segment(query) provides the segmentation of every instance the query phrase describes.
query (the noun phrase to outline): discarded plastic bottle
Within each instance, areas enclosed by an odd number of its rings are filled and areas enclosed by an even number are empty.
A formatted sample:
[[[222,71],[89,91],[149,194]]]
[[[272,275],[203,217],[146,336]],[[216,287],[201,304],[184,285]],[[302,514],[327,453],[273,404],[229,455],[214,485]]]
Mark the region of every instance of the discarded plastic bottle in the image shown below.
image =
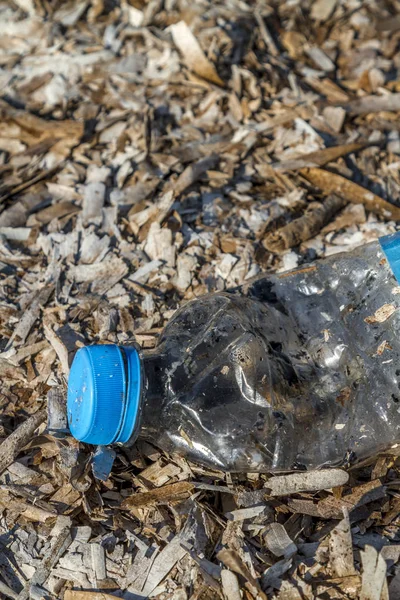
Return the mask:
[[[290,272],[259,277],[248,284],[229,292],[210,294],[190,302],[178,310],[164,330],[155,350],[142,352],[135,347],[107,345],[91,346],[78,350],[71,369],[67,404],[71,434],[83,442],[102,445],[115,444],[132,445],[139,436],[167,451],[175,451],[197,462],[227,471],[282,471],[344,465],[366,459],[400,442],[400,286],[400,232],[345,254],[335,255]]]

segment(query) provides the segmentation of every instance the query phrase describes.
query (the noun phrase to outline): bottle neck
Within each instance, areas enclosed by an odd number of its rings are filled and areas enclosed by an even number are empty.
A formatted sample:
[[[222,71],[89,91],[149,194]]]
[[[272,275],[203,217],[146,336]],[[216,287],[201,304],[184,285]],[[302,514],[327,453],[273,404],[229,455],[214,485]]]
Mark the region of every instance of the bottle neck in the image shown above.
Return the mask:
[[[141,366],[143,370],[142,380],[143,382],[143,388],[141,402],[141,413],[139,427],[135,434],[135,437],[143,437],[147,439],[153,439],[162,427],[161,408],[165,392],[163,372],[164,372],[163,357],[159,352],[148,351],[142,354]],[[135,441],[131,439],[131,444]]]

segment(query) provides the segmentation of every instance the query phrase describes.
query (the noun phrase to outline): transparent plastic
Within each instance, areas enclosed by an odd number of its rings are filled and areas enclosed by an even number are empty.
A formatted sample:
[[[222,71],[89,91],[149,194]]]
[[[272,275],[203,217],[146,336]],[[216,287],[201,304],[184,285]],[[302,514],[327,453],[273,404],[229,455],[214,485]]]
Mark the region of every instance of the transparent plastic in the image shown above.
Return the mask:
[[[351,252],[324,259],[291,272],[260,277],[243,287],[228,292],[211,294],[189,302],[175,314],[161,336],[156,349],[142,355],[146,385],[143,395],[139,435],[167,451],[178,452],[193,460],[222,470],[275,472],[349,464],[366,458],[388,448],[400,440],[400,373],[399,342],[400,320],[398,285],[378,241]]]

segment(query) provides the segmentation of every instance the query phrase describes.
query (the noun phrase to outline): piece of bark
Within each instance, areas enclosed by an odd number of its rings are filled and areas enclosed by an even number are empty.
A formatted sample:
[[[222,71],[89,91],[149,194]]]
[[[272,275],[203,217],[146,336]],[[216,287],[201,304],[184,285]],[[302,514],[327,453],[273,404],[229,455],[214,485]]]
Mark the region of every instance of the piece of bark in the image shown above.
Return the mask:
[[[195,488],[192,483],[183,481],[185,482],[179,482],[157,488],[147,492],[140,493],[130,497],[123,501],[121,508],[126,509],[137,508],[149,505],[165,503],[175,501],[181,501],[188,498]]]
[[[112,468],[116,457],[116,452],[109,446],[99,445],[93,455],[92,462],[92,471],[95,478],[103,481],[107,481],[111,473]]]
[[[50,344],[54,349],[60,361],[64,375],[67,377],[69,373],[69,369],[77,349],[85,343],[85,339],[83,335],[74,330],[69,323],[59,327],[55,332],[52,328],[50,322],[44,319],[43,326],[44,332],[47,339]]]
[[[27,357],[31,357],[36,354],[37,354],[46,348],[48,348],[48,344],[47,340],[43,340],[33,344],[21,347],[16,353],[9,357],[8,361],[14,365],[18,365],[25,361]]]
[[[28,240],[32,232],[32,227],[0,227],[0,236],[4,236],[7,240],[24,241]]]
[[[332,194],[326,198],[323,203],[311,203],[303,216],[291,222],[277,231],[267,234],[262,241],[263,246],[271,252],[278,253],[295,246],[314,237],[321,231],[324,226],[328,224],[336,213],[346,205],[347,200],[339,196]]]
[[[351,493],[341,497],[340,499],[337,499],[332,496],[325,499],[319,503],[319,507],[321,514],[324,518],[328,518],[332,511],[337,514],[337,506],[341,509],[346,508],[350,512],[357,508],[381,498],[385,496],[386,491],[384,486],[382,486],[381,481],[379,479],[357,486]]]
[[[17,506],[21,511],[21,516],[28,521],[43,523],[50,519],[56,519],[57,515],[56,511],[52,510],[52,511],[45,510],[35,505],[31,505],[22,502],[18,502]]]
[[[187,66],[195,73],[204,79],[223,87],[225,84],[219,76],[213,64],[207,58],[189,27],[184,21],[181,21],[171,26],[171,32],[175,44],[181,53]]]
[[[311,183],[322,190],[327,194],[336,194],[353,203],[365,205],[366,209],[383,217],[389,220],[400,220],[400,208],[392,204],[368,190],[338,174],[318,168],[306,168],[300,170],[301,175]]]
[[[400,111],[400,93],[392,93],[379,96],[375,95],[364,96],[364,97],[350,102],[344,106],[346,112],[352,116],[374,113],[384,111],[386,112],[391,111],[396,112]]]
[[[337,160],[337,159],[350,153],[356,152],[366,146],[362,143],[350,143],[342,145],[329,147],[324,149],[312,152],[296,158],[283,161],[273,164],[272,167],[275,171],[279,171],[284,172],[292,170],[297,170],[309,167],[320,167]]]
[[[173,236],[172,232],[168,227],[162,228],[159,223],[155,221],[150,226],[144,247],[146,254],[153,260],[162,259],[170,267],[175,267],[176,259],[176,249],[173,240]]]
[[[366,216],[365,207],[361,204],[349,204],[332,222],[327,225],[322,229],[323,235],[332,231],[338,231],[347,227],[354,225],[362,224],[366,222]]]
[[[21,367],[13,365],[13,362],[4,358],[0,358],[0,378],[4,379],[15,380],[26,380],[26,375],[24,369]]]
[[[155,560],[159,553],[159,548],[154,545],[150,547],[148,554],[144,555],[140,552],[136,555],[135,559],[128,569],[125,580],[128,591],[132,591],[137,592],[137,590],[142,590],[144,586],[151,568]]]
[[[323,470],[289,474],[270,478],[265,485],[268,490],[268,494],[274,497],[283,496],[306,491],[319,491],[341,486],[346,484],[349,478],[349,474],[340,469],[325,469]]]
[[[45,421],[47,416],[46,409],[42,409],[38,411],[24,422],[0,444],[0,474],[13,462],[21,450],[28,444],[37,428]]]
[[[312,77],[306,77],[304,81],[311,87],[317,91],[328,99],[330,103],[335,104],[344,104],[348,103],[350,98],[348,94],[341,88],[330,79],[329,78],[319,79]]]
[[[70,267],[69,274],[75,281],[80,283],[85,282],[92,282],[92,292],[102,295],[128,274],[129,270],[125,262],[119,257],[113,255],[110,257],[107,256],[102,262],[86,265],[79,265]]]

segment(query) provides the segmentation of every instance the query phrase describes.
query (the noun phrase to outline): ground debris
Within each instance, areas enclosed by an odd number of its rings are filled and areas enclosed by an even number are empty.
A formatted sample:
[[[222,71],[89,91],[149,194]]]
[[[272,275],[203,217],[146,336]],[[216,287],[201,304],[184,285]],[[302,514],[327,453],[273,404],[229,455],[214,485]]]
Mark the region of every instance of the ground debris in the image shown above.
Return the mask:
[[[66,383],[72,358],[80,346],[95,343],[137,344],[152,349],[177,308],[202,294],[241,285],[264,271],[277,272],[296,265],[307,271],[312,260],[349,249],[395,231],[400,213],[399,49],[397,3],[326,0],[286,0],[252,4],[238,0],[194,3],[155,0],[52,2],[18,0],[1,4],[0,81],[2,88],[0,133],[0,597],[81,600],[141,599],[178,600],[256,599],[371,598],[399,597],[399,450],[394,447],[372,464],[350,470],[330,469],[281,475],[225,473],[190,463],[141,441],[134,448],[93,448],[70,437],[64,415]],[[373,360],[393,360],[389,339],[379,338],[379,324],[396,313],[398,287],[389,301],[365,315],[376,341]],[[181,430],[182,438],[192,444],[191,432]],[[321,333],[322,342],[332,334],[327,326]],[[349,388],[342,389],[341,402],[348,398]]]

